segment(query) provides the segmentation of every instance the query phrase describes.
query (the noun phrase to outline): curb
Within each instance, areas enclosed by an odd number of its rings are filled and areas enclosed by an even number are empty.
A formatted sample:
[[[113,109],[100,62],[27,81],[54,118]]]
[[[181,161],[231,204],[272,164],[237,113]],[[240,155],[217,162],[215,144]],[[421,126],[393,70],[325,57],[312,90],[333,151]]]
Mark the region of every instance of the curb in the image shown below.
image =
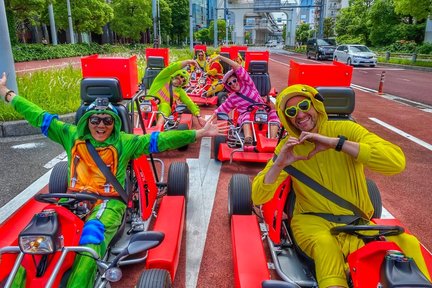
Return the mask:
[[[41,134],[40,128],[33,127],[25,120],[19,120],[17,121],[10,121],[4,122],[0,124],[0,137],[4,138],[5,137],[16,137],[32,135]],[[69,123],[75,123],[75,113],[69,113],[71,114],[60,115],[59,118],[63,121]]]

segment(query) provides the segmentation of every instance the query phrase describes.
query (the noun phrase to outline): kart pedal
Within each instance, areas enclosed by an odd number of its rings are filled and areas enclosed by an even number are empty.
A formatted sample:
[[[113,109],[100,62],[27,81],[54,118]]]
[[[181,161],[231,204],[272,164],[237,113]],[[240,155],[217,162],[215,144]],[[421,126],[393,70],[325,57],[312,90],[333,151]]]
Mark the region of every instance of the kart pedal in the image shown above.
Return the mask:
[[[269,270],[276,270],[276,267],[274,263],[272,262],[267,262],[267,266]]]

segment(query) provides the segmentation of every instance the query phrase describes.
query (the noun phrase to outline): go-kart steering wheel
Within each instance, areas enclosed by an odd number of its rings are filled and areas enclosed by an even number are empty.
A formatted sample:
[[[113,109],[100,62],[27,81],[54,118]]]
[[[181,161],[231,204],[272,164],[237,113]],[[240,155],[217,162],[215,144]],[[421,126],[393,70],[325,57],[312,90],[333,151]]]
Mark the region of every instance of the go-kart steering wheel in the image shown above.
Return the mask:
[[[160,99],[158,97],[151,95],[144,95],[139,97],[139,102],[142,102],[146,100],[152,100],[156,102],[156,104],[159,104],[160,103]]]
[[[248,112],[252,112],[255,108],[256,107],[260,108],[264,108],[267,113],[269,113],[271,111],[271,107],[268,105],[264,103],[255,103],[250,105],[249,105],[247,109]]]
[[[345,225],[343,226],[339,226],[331,228],[330,231],[332,235],[337,235],[340,233],[345,233],[355,235],[359,238],[365,240],[378,240],[382,237],[389,236],[393,236],[401,234],[404,232],[404,228],[400,226],[394,225]],[[378,232],[372,235],[367,235],[360,233],[362,231],[374,231]]]
[[[81,193],[50,193],[46,194],[38,194],[34,196],[35,200],[39,201],[40,202],[52,204],[57,204],[61,206],[70,207],[77,203],[84,201],[95,202],[98,200],[98,197],[94,195],[87,194]],[[64,199],[64,201],[60,201],[60,199]]]

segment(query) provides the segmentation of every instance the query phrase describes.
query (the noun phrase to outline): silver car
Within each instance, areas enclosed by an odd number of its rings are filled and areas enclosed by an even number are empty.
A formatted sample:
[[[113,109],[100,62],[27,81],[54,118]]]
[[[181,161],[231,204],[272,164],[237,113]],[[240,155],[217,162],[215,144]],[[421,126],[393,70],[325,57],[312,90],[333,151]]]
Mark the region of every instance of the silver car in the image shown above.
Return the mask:
[[[334,52],[333,56],[333,60],[345,63],[348,65],[354,65],[352,66],[361,65],[367,65],[373,67],[375,67],[377,63],[377,55],[373,52],[365,45],[353,45],[350,44],[346,45],[339,45]]]

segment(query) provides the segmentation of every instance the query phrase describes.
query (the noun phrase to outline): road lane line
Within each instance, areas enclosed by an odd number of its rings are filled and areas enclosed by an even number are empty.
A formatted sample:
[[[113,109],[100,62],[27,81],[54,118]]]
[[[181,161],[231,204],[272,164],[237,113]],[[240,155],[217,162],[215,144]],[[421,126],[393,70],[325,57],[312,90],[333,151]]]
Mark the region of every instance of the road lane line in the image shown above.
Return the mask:
[[[24,190],[3,206],[0,210],[0,223],[2,223],[12,215],[28,201],[42,189],[48,184],[49,178],[52,170],[50,170],[34,182]]]
[[[393,126],[387,123],[376,118],[370,117],[369,118],[369,119],[378,124],[381,125],[386,128],[414,142],[419,145],[420,145],[431,151],[432,151],[432,145],[424,141]]]
[[[186,288],[193,288],[197,286],[198,276],[206,240],[208,227],[215,197],[221,167],[221,163],[211,159],[211,138],[205,136],[201,141],[201,145],[199,159],[186,159],[190,170],[189,177],[189,195],[187,205],[186,230]]]

